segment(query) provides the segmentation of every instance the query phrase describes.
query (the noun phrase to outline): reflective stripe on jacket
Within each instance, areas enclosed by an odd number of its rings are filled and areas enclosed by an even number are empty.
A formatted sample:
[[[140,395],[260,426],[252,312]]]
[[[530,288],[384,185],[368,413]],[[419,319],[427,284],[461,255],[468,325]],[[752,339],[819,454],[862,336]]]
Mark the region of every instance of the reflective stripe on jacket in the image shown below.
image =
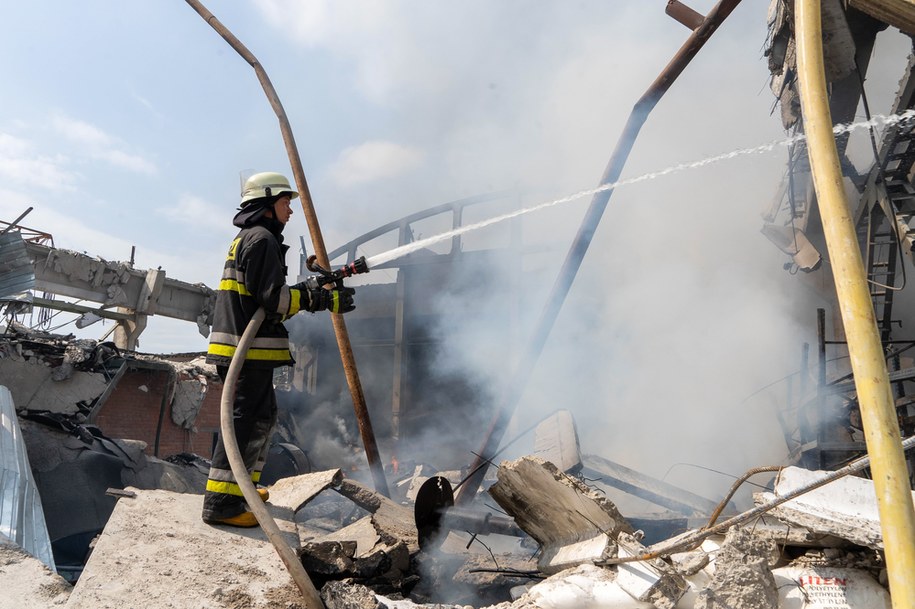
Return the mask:
[[[282,322],[301,310],[306,294],[299,290],[291,288],[286,284],[285,254],[289,247],[282,244],[282,235],[278,236],[259,224],[241,230],[230,246],[217,292],[214,319],[206,361],[213,364],[228,366],[246,327],[258,307],[263,307],[267,314],[246,355],[245,365],[264,367],[277,367],[294,363],[289,348],[288,333]]]

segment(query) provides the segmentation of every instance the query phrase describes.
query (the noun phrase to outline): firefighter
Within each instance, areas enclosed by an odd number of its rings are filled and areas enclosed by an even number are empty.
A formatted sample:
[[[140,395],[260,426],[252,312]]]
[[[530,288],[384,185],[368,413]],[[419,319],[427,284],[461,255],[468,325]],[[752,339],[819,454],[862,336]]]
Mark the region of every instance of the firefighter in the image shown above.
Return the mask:
[[[229,248],[217,294],[213,324],[206,361],[216,365],[218,374],[224,381],[241,336],[258,307],[264,307],[266,317],[247,352],[236,384],[233,411],[234,426],[238,447],[253,482],[257,485],[269,446],[269,440],[278,415],[273,383],[273,369],[294,363],[289,348],[288,333],[282,322],[300,311],[345,313],[354,309],[352,288],[325,289],[312,282],[287,286],[285,256],[288,246],[283,245],[282,231],[292,215],[291,200],[299,196],[282,174],[270,172],[254,174],[244,183],[240,207],[232,222],[240,229]],[[246,527],[258,526],[257,520],[246,505],[240,489],[233,476],[220,433],[213,455],[203,503],[202,518],[207,523]],[[266,489],[259,488],[258,493],[264,502],[269,497]]]

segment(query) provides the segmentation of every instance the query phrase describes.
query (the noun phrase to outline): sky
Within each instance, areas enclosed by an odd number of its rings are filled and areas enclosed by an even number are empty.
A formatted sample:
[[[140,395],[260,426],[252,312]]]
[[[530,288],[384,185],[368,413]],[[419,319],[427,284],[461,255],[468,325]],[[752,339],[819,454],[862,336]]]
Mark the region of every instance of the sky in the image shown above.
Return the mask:
[[[596,186],[633,105],[686,40],[689,30],[664,14],[665,0],[423,1],[240,0],[207,6],[260,60],[288,113],[328,251],[390,221],[444,202],[495,191],[513,190],[524,208]],[[136,247],[135,268],[163,267],[169,277],[214,286],[220,274],[243,176],[259,170],[292,173],[275,116],[253,71],[185,2],[86,2],[6,2],[4,14],[9,27],[0,41],[0,218],[10,221],[31,205],[34,209],[22,224],[53,234],[55,245],[111,260],[127,260]],[[782,267],[786,258],[758,232],[784,170],[786,151],[779,148],[617,189],[525,396],[532,413],[573,406],[580,409],[583,444],[615,440],[610,456],[675,480],[696,464],[726,461],[734,471],[781,457],[771,450],[773,397],[742,403],[755,390],[798,369],[802,343],[814,334],[816,306]],[[764,55],[768,2],[741,2],[658,104],[638,136],[622,178],[786,138],[775,108]],[[524,217],[525,240],[556,253],[524,261],[526,274],[544,299],[589,200],[584,198]],[[153,317],[140,340],[139,351],[162,353],[206,350],[194,324]],[[885,110],[906,58],[889,53],[871,63],[872,112]],[[455,337],[450,364],[491,379],[495,368],[486,351]],[[286,229],[291,268],[296,266],[298,235],[308,235],[300,209]],[[674,468],[670,458],[651,459],[674,443],[687,445]],[[60,314],[60,332],[74,331],[71,314]],[[751,439],[727,431],[736,425],[752,430]],[[83,330],[91,338],[109,329],[101,324]],[[695,0],[690,6],[704,13],[715,3]],[[902,47],[899,36],[887,43],[891,51]],[[535,313],[543,303],[534,298],[528,308]]]

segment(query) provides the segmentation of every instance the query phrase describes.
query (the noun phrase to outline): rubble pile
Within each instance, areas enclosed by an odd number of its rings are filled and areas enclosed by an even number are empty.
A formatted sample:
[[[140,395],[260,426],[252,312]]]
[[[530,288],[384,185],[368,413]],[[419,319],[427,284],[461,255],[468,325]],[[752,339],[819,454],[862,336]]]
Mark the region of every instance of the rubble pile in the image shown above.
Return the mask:
[[[644,561],[620,562],[649,550],[611,501],[539,457],[528,457],[502,463],[489,493],[524,532],[520,537],[472,534],[443,526],[435,543],[420,543],[410,506],[389,499],[335,470],[284,478],[271,487],[270,512],[301,559],[328,608],[483,607],[514,609],[574,607],[687,609],[755,609],[830,606],[867,609],[890,608],[880,551],[831,534],[831,547],[814,547],[806,534],[793,535],[806,545],[796,546],[785,536],[780,543],[773,538],[774,519],[769,516],[758,534],[755,520],[732,528],[723,536],[711,536],[694,549]],[[261,530],[212,527],[199,521],[200,494],[129,488],[123,492],[80,577],[68,596],[66,585],[55,588],[57,604],[73,609],[133,606],[208,607],[305,607],[286,569]],[[31,595],[48,594],[48,586],[37,579]],[[802,604],[798,599],[824,599],[834,604]],[[0,569],[4,579],[14,566],[8,560]],[[799,525],[781,521],[783,528],[802,529]]]
[[[469,505],[454,506],[454,491],[466,473],[414,462],[392,481],[390,499],[337,469],[280,477],[271,484],[268,507],[329,608],[484,607],[515,609],[575,607],[685,609],[768,609],[809,606],[879,609],[890,606],[876,498],[870,480],[842,477],[687,547],[660,553],[654,550],[707,526],[709,513],[735,515],[733,504],[722,505],[598,456],[581,456],[571,415],[563,411],[539,425],[532,455],[500,463],[490,487]],[[5,606],[111,607],[304,607],[303,601],[277,553],[261,530],[209,527],[198,518],[209,462],[191,451],[157,459],[147,441],[109,437],[97,423],[105,402],[120,382],[129,395],[153,394],[149,408],[159,425],[151,428],[157,444],[164,423],[189,436],[198,432],[213,374],[193,361],[181,364],[133,354],[126,358],[111,345],[12,332],[0,346],[0,372],[12,380],[18,422],[42,501],[61,577],[13,545],[0,546],[0,580],[4,581]],[[770,488],[753,496],[759,506],[807,485],[824,473],[789,467],[779,471]],[[622,492],[663,510],[628,513],[615,502]],[[132,415],[118,400],[119,418],[104,419],[108,429]],[[148,370],[168,381],[153,388],[144,384]]]

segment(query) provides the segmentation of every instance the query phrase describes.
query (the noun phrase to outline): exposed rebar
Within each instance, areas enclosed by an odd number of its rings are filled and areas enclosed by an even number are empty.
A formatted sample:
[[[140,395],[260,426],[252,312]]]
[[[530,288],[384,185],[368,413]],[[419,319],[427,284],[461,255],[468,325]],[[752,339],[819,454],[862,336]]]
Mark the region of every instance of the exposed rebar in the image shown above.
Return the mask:
[[[730,527],[740,524],[765,513],[784,503],[845,476],[862,470],[870,465],[870,456],[864,456],[843,467],[807,484],[792,490],[780,496],[765,504],[758,506],[711,527],[701,529],[689,534],[682,536],[653,545],[640,555],[611,558],[605,564],[616,564],[649,560],[679,552],[691,550],[708,537],[725,532]],[[915,446],[915,436],[911,436],[901,443],[902,450],[906,451]]]

